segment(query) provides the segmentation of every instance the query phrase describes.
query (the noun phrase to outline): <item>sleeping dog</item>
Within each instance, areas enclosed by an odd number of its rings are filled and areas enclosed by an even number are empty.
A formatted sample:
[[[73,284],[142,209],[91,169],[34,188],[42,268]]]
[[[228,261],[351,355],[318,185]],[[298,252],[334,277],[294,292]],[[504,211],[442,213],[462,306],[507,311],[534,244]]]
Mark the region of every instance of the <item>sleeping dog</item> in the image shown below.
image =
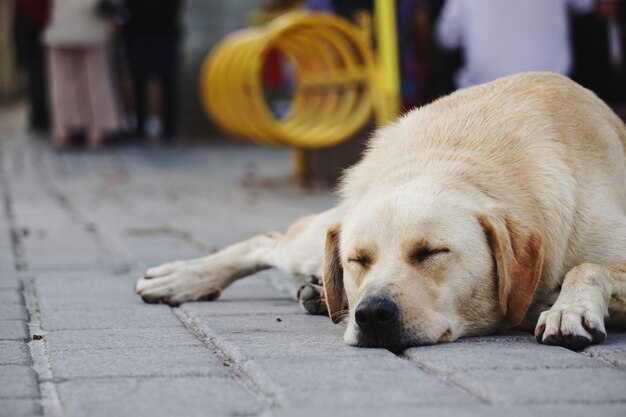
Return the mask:
[[[285,234],[272,232],[251,238],[202,259],[170,262],[148,270],[136,285],[136,292],[146,301],[176,305],[186,301],[215,299],[231,282],[272,266],[292,274],[323,278],[321,283],[314,278],[300,291],[300,301],[311,313],[328,313],[333,322],[348,321],[343,340],[350,345],[401,350],[407,347],[453,341],[460,337],[492,334],[512,327],[533,330],[539,342],[579,349],[605,339],[607,322],[622,326],[626,324],[626,130],[621,120],[591,92],[564,77],[548,73],[524,73],[460,91],[408,113],[375,133],[362,160],[346,172],[339,189],[341,202],[331,210],[296,221]]]

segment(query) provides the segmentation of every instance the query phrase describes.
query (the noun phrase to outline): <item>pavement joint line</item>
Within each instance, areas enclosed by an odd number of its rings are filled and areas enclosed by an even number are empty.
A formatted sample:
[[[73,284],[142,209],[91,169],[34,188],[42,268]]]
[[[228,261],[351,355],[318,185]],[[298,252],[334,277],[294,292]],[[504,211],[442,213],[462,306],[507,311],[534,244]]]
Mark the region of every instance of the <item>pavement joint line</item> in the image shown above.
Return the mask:
[[[12,200],[11,197],[11,189],[5,169],[4,164],[4,155],[0,146],[0,193],[9,229],[12,249],[14,257],[14,265],[16,270],[22,270],[26,268],[26,263],[24,255],[24,249],[21,240],[20,233],[15,220]]]
[[[41,405],[44,411],[44,415],[55,417],[64,415],[63,408],[51,368],[50,358],[46,348],[44,331],[41,326],[41,319],[34,279],[32,277],[20,276],[20,280],[22,284],[24,298],[29,317],[28,327],[30,332],[31,340],[28,345],[33,363],[32,366],[38,376],[38,380],[41,399]]]
[[[69,266],[65,265],[61,266],[29,267],[25,266],[19,270],[27,270],[34,273],[59,272],[71,271],[94,272],[110,272],[116,275],[124,275],[134,270],[130,270],[127,265],[120,265],[120,267],[105,266],[99,267],[101,268],[90,266],[79,266],[81,265]]]
[[[90,331],[113,330],[129,330],[128,327],[120,327],[115,326],[111,327],[99,327],[71,328],[57,328],[50,330],[46,330],[46,334],[51,334],[68,332],[73,333],[73,332]],[[161,325],[157,323],[153,324],[155,325],[136,328],[129,328],[132,329],[155,329],[180,328],[180,324],[165,324]]]
[[[267,387],[267,383],[259,379],[254,373],[250,372],[249,367],[243,367],[247,362],[242,363],[232,358],[219,343],[216,336],[211,334],[207,326],[197,322],[193,316],[187,312],[179,308],[172,308],[172,312],[191,333],[202,342],[204,346],[210,350],[227,365],[233,377],[245,387],[263,403],[270,409],[277,409],[284,408],[285,400],[272,389]]]
[[[179,344],[144,344],[140,346],[122,346],[98,347],[97,351],[111,351],[118,350],[122,349],[126,351],[140,350],[144,350],[147,348],[169,348],[192,347],[197,347],[203,344],[199,341],[197,343]],[[93,348],[82,348],[59,348],[52,350],[55,352],[76,352],[93,351]]]
[[[154,379],[186,379],[191,378],[202,379],[206,378],[217,379],[231,379],[230,375],[211,374],[192,372],[176,374],[141,374],[124,375],[126,374],[114,375],[88,376],[57,377],[56,376],[52,382],[58,385],[69,382],[82,381],[99,381],[123,379],[124,380],[135,380],[139,379],[143,380]]]
[[[403,353],[395,355],[399,358],[403,359],[427,374],[432,376],[454,389],[456,389],[466,393],[480,401],[482,403],[488,405],[492,405],[497,403],[497,401],[493,401],[490,397],[486,395],[482,392],[459,382],[454,379],[450,374],[438,371],[436,368],[429,366],[413,360]]]
[[[57,328],[50,330],[46,330],[46,333],[65,332],[84,331],[88,331],[92,330],[96,331],[105,330],[118,330],[123,329],[121,330],[129,329],[126,327],[122,327],[116,326],[118,327],[100,327],[78,328]],[[162,325],[155,324],[155,325],[139,327],[138,329],[145,329],[160,328],[158,329],[165,328],[163,329],[170,328],[176,328],[180,325],[173,325],[169,324],[160,326]]]
[[[24,303],[29,316],[28,326],[31,340],[27,343],[32,363],[32,367],[38,376],[39,400],[46,416],[56,417],[62,415],[62,409],[57,389],[53,382],[51,382],[52,376],[49,359],[46,352],[44,340],[40,337],[43,333],[40,320],[33,280],[20,278]],[[10,230],[15,269],[19,271],[26,268],[24,251],[14,215],[10,185],[7,179],[4,164],[4,155],[0,145],[0,195],[3,201],[6,219]]]
[[[43,336],[44,332],[41,326],[40,314],[34,281],[32,277],[19,276],[25,305],[29,318],[28,326],[31,340],[27,344],[32,362],[32,368],[37,373],[41,405],[44,411],[44,415],[55,417],[63,415],[63,409],[56,386],[53,381],[53,376],[50,363]],[[0,191],[11,236],[11,241],[14,258],[15,270],[20,271],[27,269],[27,265],[19,227],[15,219],[11,195],[11,190],[4,164],[4,155],[0,146]]]

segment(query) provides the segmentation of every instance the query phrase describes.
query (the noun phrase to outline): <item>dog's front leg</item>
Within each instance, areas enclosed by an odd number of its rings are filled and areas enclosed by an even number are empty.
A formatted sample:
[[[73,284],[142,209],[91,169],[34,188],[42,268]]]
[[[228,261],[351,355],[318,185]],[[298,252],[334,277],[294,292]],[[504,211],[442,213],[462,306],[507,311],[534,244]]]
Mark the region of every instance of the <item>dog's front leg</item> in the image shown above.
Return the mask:
[[[136,293],[147,303],[156,303],[161,302],[172,305],[177,305],[185,301],[208,300],[216,299],[225,288],[236,280],[273,266],[273,252],[282,237],[280,233],[270,232],[238,243],[212,255],[195,260],[170,262],[147,270],[144,276],[137,281],[135,288]]]
[[[575,350],[579,350],[593,343],[599,343],[603,341],[606,335],[604,319],[612,308],[626,305],[626,264],[606,267],[601,265],[586,263],[578,266],[569,271],[564,279],[561,291],[554,305],[548,311],[544,311],[540,316],[534,333],[540,343],[558,345]],[[621,312],[616,311],[616,316]]]

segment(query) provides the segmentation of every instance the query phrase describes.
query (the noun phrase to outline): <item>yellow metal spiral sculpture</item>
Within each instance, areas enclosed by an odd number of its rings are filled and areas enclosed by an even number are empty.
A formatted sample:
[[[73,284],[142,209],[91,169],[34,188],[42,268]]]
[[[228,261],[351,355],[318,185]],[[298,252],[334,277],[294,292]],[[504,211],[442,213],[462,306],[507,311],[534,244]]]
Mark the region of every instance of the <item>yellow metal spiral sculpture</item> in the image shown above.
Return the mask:
[[[230,135],[247,139],[266,145],[285,145],[302,149],[320,148],[334,145],[357,133],[371,118],[376,107],[376,100],[380,97],[373,54],[362,32],[352,24],[331,14],[294,12],[277,19],[265,26],[248,28],[233,33],[223,39],[206,58],[201,73],[201,95],[205,108],[220,128]],[[289,107],[278,116],[268,103],[263,83],[264,62],[269,51],[278,51],[291,65],[294,76]]]

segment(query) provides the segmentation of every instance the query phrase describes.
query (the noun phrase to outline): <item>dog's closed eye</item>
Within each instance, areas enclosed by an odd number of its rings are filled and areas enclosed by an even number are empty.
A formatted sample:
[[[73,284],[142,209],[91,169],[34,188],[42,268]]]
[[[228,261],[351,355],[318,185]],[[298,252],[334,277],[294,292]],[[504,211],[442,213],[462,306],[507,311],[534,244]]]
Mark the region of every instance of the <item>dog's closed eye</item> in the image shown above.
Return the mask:
[[[374,263],[374,258],[371,252],[363,248],[355,250],[355,254],[348,258],[348,262],[360,265],[361,267],[366,269]]]
[[[366,268],[370,265],[371,265],[372,261],[371,257],[367,256],[360,255],[352,258],[348,258],[348,262],[359,264],[361,267]]]
[[[443,253],[448,253],[450,250],[444,247],[442,248],[433,248],[429,246],[420,246],[409,253],[409,258],[412,263],[416,263],[420,264],[437,255]]]

